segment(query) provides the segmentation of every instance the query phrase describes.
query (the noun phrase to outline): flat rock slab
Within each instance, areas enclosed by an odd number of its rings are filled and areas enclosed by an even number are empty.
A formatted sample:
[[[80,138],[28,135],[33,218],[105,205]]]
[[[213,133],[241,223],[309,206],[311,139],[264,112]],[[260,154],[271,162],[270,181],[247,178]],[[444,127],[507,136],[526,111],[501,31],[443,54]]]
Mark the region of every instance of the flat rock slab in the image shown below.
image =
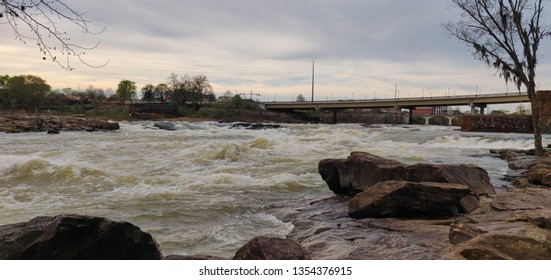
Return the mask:
[[[537,259],[544,258],[551,259],[547,252],[551,246],[551,188],[528,188],[499,192],[481,200],[481,207],[472,213],[459,217],[427,220],[423,219],[369,218],[358,220],[348,217],[348,204],[351,197],[337,196],[321,200],[296,202],[282,207],[274,208],[269,212],[285,222],[293,222],[294,228],[288,237],[298,241],[310,254],[313,259],[337,260],[352,259],[371,260],[470,259]],[[465,225],[461,229],[457,229],[457,224]],[[522,250],[533,250],[533,254],[527,251],[522,254]]]

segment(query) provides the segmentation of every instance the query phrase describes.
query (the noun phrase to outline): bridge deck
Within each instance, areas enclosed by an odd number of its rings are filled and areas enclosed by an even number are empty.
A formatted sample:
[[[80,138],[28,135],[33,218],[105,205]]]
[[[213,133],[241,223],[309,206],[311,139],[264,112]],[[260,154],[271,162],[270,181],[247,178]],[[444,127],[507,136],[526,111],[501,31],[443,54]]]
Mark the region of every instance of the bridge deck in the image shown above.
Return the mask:
[[[392,107],[408,108],[423,107],[446,106],[465,106],[514,103],[525,102],[530,102],[526,93],[500,93],[496,94],[472,95],[435,97],[388,99],[352,100],[326,101],[304,102],[276,102],[264,103],[267,110],[315,110],[324,109],[328,110],[343,109],[394,108]]]

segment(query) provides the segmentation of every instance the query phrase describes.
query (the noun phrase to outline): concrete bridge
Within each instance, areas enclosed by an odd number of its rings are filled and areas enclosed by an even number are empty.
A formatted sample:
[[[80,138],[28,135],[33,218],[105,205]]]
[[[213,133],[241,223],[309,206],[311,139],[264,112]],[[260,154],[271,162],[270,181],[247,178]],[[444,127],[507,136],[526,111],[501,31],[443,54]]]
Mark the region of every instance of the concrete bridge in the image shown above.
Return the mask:
[[[525,102],[530,102],[527,93],[498,93],[494,94],[483,94],[455,96],[421,97],[408,98],[388,99],[349,100],[327,101],[301,102],[271,102],[263,104],[267,110],[282,111],[309,110],[324,110],[333,111],[333,118],[335,123],[338,110],[353,109],[395,108],[405,109],[409,109],[409,120],[412,121],[413,117],[413,110],[418,107],[456,106],[470,106],[473,114],[475,114],[478,107],[480,110],[480,114],[484,114],[484,111],[488,104],[501,104]]]

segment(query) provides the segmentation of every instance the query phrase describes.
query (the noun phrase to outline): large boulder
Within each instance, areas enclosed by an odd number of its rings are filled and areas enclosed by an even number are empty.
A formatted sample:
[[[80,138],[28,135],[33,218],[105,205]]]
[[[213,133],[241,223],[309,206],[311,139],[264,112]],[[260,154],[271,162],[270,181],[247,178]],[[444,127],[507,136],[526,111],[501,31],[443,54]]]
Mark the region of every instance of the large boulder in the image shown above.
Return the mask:
[[[104,218],[74,215],[62,215],[54,217],[37,217],[27,222],[9,225],[0,226],[0,259],[37,259],[41,260],[58,259],[71,260],[75,259],[96,260],[163,259],[162,255],[157,244],[150,234],[143,232],[136,226],[126,222],[115,222]]]
[[[380,157],[372,154],[361,152],[354,152],[346,159],[326,159],[319,162],[318,167],[318,171],[331,190],[336,194],[348,195],[358,193],[369,187],[381,182],[392,180],[401,180],[406,179],[407,171],[406,165],[396,161]]]
[[[268,237],[255,237],[237,251],[233,259],[236,260],[311,260],[309,253],[297,242],[291,239],[287,239]]]
[[[492,185],[491,185],[489,176],[487,172],[481,168],[474,165],[442,165],[424,164],[406,165],[399,162],[363,152],[354,152],[346,159],[326,159],[319,162],[318,167],[318,171],[331,190],[336,194],[343,195],[354,195],[367,189],[380,182],[389,181],[434,182],[460,184],[467,186],[474,194],[478,195],[496,193]]]
[[[446,217],[458,215],[461,207],[460,200],[471,193],[467,186],[459,184],[426,182],[419,183],[402,181],[385,181],[377,184],[367,189],[350,200],[348,213],[350,217],[358,219],[369,218],[382,218],[391,217],[400,218],[423,217]]]

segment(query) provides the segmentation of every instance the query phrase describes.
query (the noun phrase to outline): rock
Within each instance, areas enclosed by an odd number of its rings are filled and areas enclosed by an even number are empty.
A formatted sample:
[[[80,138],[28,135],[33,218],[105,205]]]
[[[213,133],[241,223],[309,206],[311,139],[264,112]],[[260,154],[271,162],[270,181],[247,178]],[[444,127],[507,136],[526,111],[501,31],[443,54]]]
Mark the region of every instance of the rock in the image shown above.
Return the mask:
[[[162,255],[157,244],[150,234],[141,231],[138,227],[126,222],[116,222],[103,218],[74,215],[61,215],[54,217],[38,217],[24,223],[0,226],[0,259],[41,259],[45,260],[56,259],[71,260],[75,259],[94,260],[108,260],[121,259],[125,260],[136,259],[162,259]]]
[[[541,158],[534,161],[530,167],[527,173],[527,178],[529,183],[536,185],[546,186],[547,187],[551,187],[551,158]]]
[[[65,131],[98,131],[96,130],[106,131],[117,130],[121,128],[118,123],[105,120],[94,119],[81,116],[61,116],[39,115],[12,115],[10,116],[6,116],[0,117],[0,131],[4,130],[5,131],[14,130],[27,132],[30,131],[46,131],[50,130]]]
[[[340,171],[346,171],[346,161],[338,159],[326,159],[320,161],[318,165],[318,171],[322,178],[327,184],[330,190],[339,195],[345,195],[354,194],[359,192],[359,190],[356,190],[350,186],[343,183],[341,183],[341,176],[346,176],[346,174],[340,174]]]
[[[236,260],[307,260],[311,259],[308,252],[299,244],[295,241],[291,239],[287,239],[266,237],[255,237],[237,251],[233,259]]]
[[[47,132],[47,134],[60,134],[60,131],[58,130],[53,129],[49,129]]]
[[[532,212],[516,214],[507,221],[512,222],[527,222],[534,225],[539,228],[550,230],[551,230],[551,211],[545,211],[547,212],[539,211],[535,211],[537,212]]]
[[[423,217],[446,217],[458,215],[458,210],[460,206],[460,200],[471,193],[467,186],[458,184],[426,182],[418,183],[402,181],[385,181],[377,184],[367,189],[350,200],[348,213],[350,217],[358,219],[367,218],[376,218],[393,217],[400,218]]]
[[[446,258],[441,255],[440,251],[451,246],[448,239],[449,226],[455,219],[416,220],[412,219],[405,220],[389,218],[383,219],[374,219],[370,218],[359,220],[349,218],[347,209],[349,198],[342,196],[336,196],[311,202],[305,201],[297,201],[285,207],[270,210],[270,214],[274,215],[285,222],[292,222],[294,227],[288,237],[298,241],[310,254],[312,259],[333,260],[429,260]]]
[[[381,182],[392,180],[404,180],[407,174],[405,165],[397,161],[391,160],[367,153],[361,152],[353,152],[346,160],[334,159],[328,159],[320,161],[318,165],[318,171],[331,190],[336,194],[353,195],[362,191],[366,188]]]
[[[443,165],[421,164],[416,164],[408,167],[408,171],[407,180],[414,182],[438,182],[445,183],[462,184],[468,187],[476,195],[491,194],[496,192],[491,184],[488,173],[483,169],[474,165],[467,165],[463,164],[459,165]]]
[[[164,260],[225,260],[224,258],[215,256],[205,255],[169,255],[164,258]]]
[[[111,131],[120,129],[120,126],[118,122],[103,121],[99,120],[96,124],[93,131],[102,130]]]
[[[477,237],[456,246],[455,250],[466,259],[473,260],[490,260],[503,259],[526,260],[547,260],[551,259],[551,241],[548,239],[536,238],[529,236],[512,235],[489,233]]]
[[[233,124],[229,127],[233,129],[238,128],[243,128],[253,130],[273,129],[276,129],[281,128],[281,125],[277,124],[271,124],[253,123],[235,123]]]
[[[156,127],[160,129],[166,130],[173,131],[177,130],[175,125],[173,123],[169,122],[157,122],[153,125]]]
[[[465,242],[474,238],[482,234],[488,233],[486,231],[482,230],[474,226],[456,222],[450,226],[449,238],[451,243],[455,245]]]
[[[389,181],[432,182],[463,184],[470,188],[473,193],[477,195],[496,193],[490,182],[489,176],[487,172],[481,168],[473,165],[447,165],[417,164],[408,166],[399,162],[363,152],[354,152],[346,159],[328,159],[320,161],[318,165],[318,171],[331,190],[336,194],[345,195],[354,195],[380,182]]]
[[[465,213],[470,213],[479,208],[480,206],[479,201],[477,197],[473,195],[467,195],[460,200],[460,212]]]

